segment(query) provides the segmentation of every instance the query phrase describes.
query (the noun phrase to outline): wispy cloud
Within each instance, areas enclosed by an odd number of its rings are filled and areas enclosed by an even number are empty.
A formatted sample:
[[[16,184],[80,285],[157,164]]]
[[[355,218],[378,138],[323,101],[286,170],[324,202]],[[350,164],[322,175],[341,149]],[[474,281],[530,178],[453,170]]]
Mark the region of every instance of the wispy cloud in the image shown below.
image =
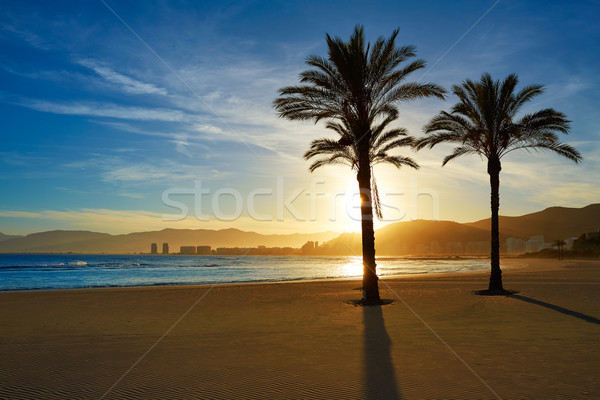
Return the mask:
[[[26,107],[40,111],[58,114],[103,117],[128,120],[147,121],[157,121],[178,122],[186,120],[186,115],[181,111],[172,109],[158,108],[154,109],[150,108],[123,106],[107,103],[78,102],[64,103],[59,103],[41,100],[24,100],[21,104]]]
[[[166,89],[159,87],[154,84],[140,81],[115,71],[112,69],[93,60],[87,59],[79,61],[79,64],[92,70],[101,77],[107,81],[116,85],[121,90],[127,93],[134,94],[154,94],[167,95],[168,93]]]
[[[5,22],[0,24],[0,29],[13,35],[19,38],[24,41],[31,46],[38,49],[44,50],[48,50],[50,47],[47,40],[27,29],[22,28],[16,24],[10,24]]]

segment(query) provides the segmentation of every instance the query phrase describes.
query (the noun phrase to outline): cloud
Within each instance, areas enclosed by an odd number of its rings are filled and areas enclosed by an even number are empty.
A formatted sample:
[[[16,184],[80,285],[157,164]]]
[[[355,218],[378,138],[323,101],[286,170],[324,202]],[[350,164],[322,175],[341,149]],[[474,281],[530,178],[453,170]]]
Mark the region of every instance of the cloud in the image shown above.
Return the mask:
[[[48,45],[48,41],[37,35],[29,30],[21,28],[13,24],[2,23],[0,27],[3,31],[8,32],[19,38],[27,43],[31,46],[38,49],[43,50],[47,50],[51,48]]]
[[[106,172],[102,175],[105,182],[139,182],[150,181],[155,182],[159,180],[173,180],[174,178],[181,179],[192,179],[197,175],[190,173],[178,173],[178,171],[170,170],[146,164],[136,164],[128,166],[117,166],[112,169],[108,167]]]
[[[219,135],[223,133],[222,129],[216,126],[207,124],[195,124],[193,128],[199,132],[206,133],[215,134],[219,134]]]
[[[196,180],[200,179],[205,180],[211,180],[228,177],[231,174],[225,171],[220,171],[210,166],[185,164],[168,160],[157,160],[153,163],[145,162],[138,162],[130,163],[120,160],[113,160],[101,164],[100,168],[102,171],[102,181],[112,183],[150,183],[154,184],[159,183]]]
[[[57,114],[90,116],[142,121],[155,121],[180,122],[186,120],[186,114],[179,110],[160,108],[156,109],[139,107],[122,106],[108,103],[79,102],[67,103],[56,103],[48,101],[38,100],[26,100],[20,105],[39,111]]]
[[[167,90],[159,87],[151,83],[146,83],[132,78],[117,72],[90,59],[81,61],[78,63],[90,69],[107,81],[116,85],[124,92],[132,94],[153,94],[168,95]]]

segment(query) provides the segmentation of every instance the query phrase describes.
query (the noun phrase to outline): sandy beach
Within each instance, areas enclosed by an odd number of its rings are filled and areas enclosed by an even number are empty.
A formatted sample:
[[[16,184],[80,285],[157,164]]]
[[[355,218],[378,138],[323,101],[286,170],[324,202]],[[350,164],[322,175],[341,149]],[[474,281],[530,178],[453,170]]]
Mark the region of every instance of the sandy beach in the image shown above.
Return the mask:
[[[382,296],[395,302],[381,307],[355,307],[345,301],[360,298],[359,281],[349,280],[295,283],[41,291],[0,293],[0,398],[12,399],[141,398],[170,399],[260,399],[264,398],[329,399],[600,399],[600,261],[506,260],[505,287],[521,291],[512,297],[475,296],[471,291],[486,288],[487,273],[460,273],[385,279],[380,284]]]

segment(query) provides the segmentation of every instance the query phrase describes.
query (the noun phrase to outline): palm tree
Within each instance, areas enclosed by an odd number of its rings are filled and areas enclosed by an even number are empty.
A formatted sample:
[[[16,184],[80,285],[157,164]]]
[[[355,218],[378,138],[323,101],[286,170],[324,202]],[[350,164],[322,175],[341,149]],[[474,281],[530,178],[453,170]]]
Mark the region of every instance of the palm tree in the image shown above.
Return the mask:
[[[356,26],[348,42],[326,34],[328,58],[312,55],[307,57],[306,62],[311,68],[300,74],[300,85],[280,88],[280,96],[273,103],[280,116],[291,120],[311,120],[316,123],[322,120],[328,121],[328,127],[342,134],[338,146],[347,146],[349,150],[339,150],[341,153],[331,152],[327,146],[332,142],[314,142],[306,158],[312,158],[311,151],[330,155],[328,163],[335,163],[343,159],[339,154],[348,154],[346,161],[352,164],[357,176],[361,199],[361,217],[363,261],[363,301],[378,303],[379,297],[375,258],[371,177],[375,141],[373,137],[377,127],[384,128],[399,115],[397,104],[402,101],[431,96],[444,98],[444,89],[437,85],[429,83],[404,83],[405,78],[411,73],[425,66],[425,60],[415,60],[400,69],[399,64],[416,55],[414,46],[396,47],[397,30],[387,39],[380,37],[372,44],[366,43],[363,26]],[[313,169],[324,164],[324,160],[316,165]],[[380,139],[385,136],[381,131],[378,135]],[[388,121],[381,126],[380,121]]]
[[[451,90],[459,98],[459,102],[453,106],[450,113],[442,111],[423,128],[427,136],[417,141],[416,149],[427,147],[432,148],[439,143],[452,143],[456,145],[452,153],[444,158],[442,165],[462,155],[477,154],[487,159],[487,171],[490,177],[491,193],[491,273],[488,292],[504,292],[500,267],[499,246],[499,177],[501,169],[501,158],[512,151],[522,149],[549,150],[578,163],[582,161],[582,157],[576,149],[559,141],[557,133],[569,134],[569,122],[564,114],[550,108],[527,114],[515,121],[516,115],[525,103],[544,92],[543,86],[536,84],[527,86],[514,94],[518,81],[517,75],[511,74],[503,81],[494,81],[489,73],[484,73],[478,82],[467,80],[460,85],[454,85]]]
[[[563,258],[563,249],[566,244],[567,243],[563,240],[555,240],[552,244],[552,246],[557,248],[559,254],[559,260],[562,260]]]

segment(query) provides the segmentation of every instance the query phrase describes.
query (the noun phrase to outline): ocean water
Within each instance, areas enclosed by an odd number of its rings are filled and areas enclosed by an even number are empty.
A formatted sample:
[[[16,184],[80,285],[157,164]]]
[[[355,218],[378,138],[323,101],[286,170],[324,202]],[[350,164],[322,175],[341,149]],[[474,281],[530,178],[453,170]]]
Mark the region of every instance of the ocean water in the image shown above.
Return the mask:
[[[362,274],[361,257],[245,256],[234,256],[122,255],[0,255],[0,290],[66,289],[71,288],[113,287],[158,285],[201,284],[252,282],[267,282],[324,279],[346,279],[359,278]],[[435,259],[381,258],[377,260],[379,276],[387,276],[485,270],[489,268],[489,261],[485,259]]]

